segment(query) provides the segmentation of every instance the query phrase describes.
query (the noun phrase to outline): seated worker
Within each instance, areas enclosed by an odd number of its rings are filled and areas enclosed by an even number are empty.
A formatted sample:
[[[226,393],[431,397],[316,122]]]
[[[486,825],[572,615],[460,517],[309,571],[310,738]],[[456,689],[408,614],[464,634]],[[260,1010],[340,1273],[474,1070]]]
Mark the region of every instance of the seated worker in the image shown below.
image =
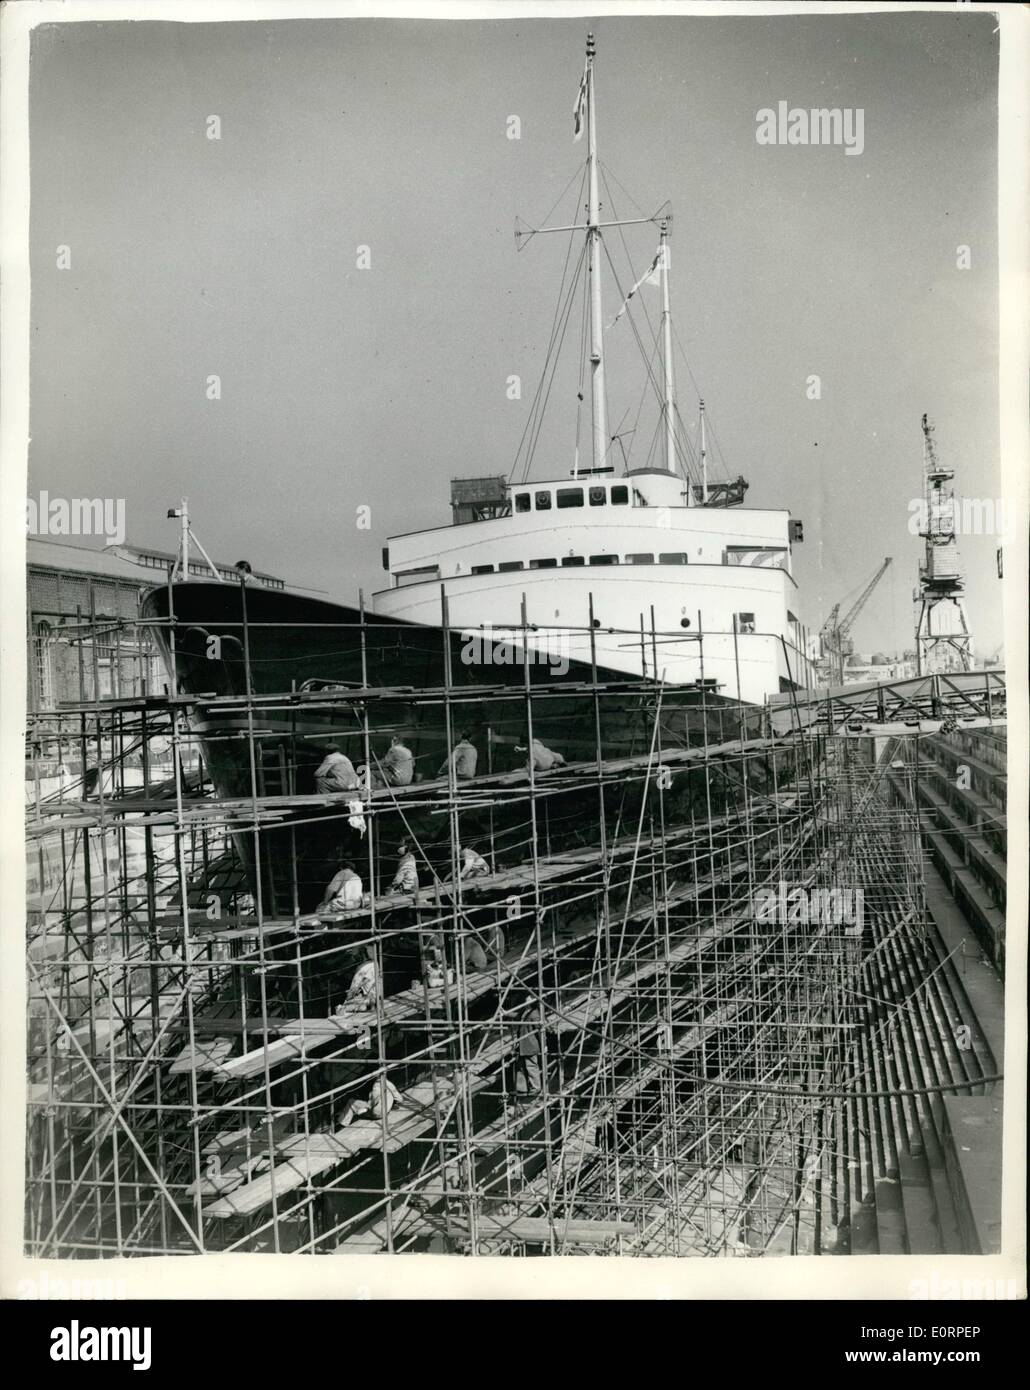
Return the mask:
[[[360,765],[357,770],[358,776],[363,779],[367,773],[372,787],[379,788],[386,786],[406,786],[412,783],[414,775],[414,756],[404,743],[399,735],[393,735],[390,747],[381,760],[370,769],[365,764]]]
[[[436,775],[440,777],[447,774],[449,764],[453,765],[454,773],[456,780],[470,780],[475,777],[478,758],[477,751],[471,742],[468,733],[463,732],[449,759],[445,759],[438,770]]]
[[[363,885],[351,862],[345,861],[326,887],[322,901],[315,912],[344,912],[362,905]]]
[[[424,976],[426,985],[429,989],[442,988],[447,982],[447,971],[441,959],[434,956],[427,961],[424,968]]]
[[[412,783],[414,771],[414,756],[404,743],[400,735],[393,735],[390,748],[381,760],[381,768],[387,785],[396,786],[406,786]]]
[[[463,881],[490,875],[490,869],[486,860],[470,846],[466,846],[459,849],[459,857],[458,878]]]
[[[414,855],[405,841],[398,846],[398,853],[400,860],[397,870],[390,886],[390,891],[408,894],[418,893],[419,885],[417,866]]]
[[[527,762],[527,767],[531,766],[533,772],[545,772],[557,767],[565,767],[565,760],[562,754],[553,751],[548,748],[538,739],[534,738],[531,743],[530,758]],[[527,751],[525,747],[517,747],[515,751]]]
[[[401,1095],[394,1083],[384,1077],[373,1082],[369,1101],[358,1098],[349,1101],[340,1120],[340,1127],[346,1127],[357,1117],[369,1115],[376,1119],[380,1119],[384,1113],[389,1114],[396,1104],[403,1103]]]
[[[471,971],[482,971],[493,970],[505,952],[505,940],[502,928],[498,924],[484,929],[477,935],[471,935],[466,939],[465,948],[466,967]]]
[[[365,949],[366,960],[359,965],[352,978],[344,1004],[337,1006],[335,1012],[339,1014],[346,1010],[359,1009],[372,1009],[378,1004],[380,992],[374,948],[368,945]]]
[[[351,760],[342,753],[336,743],[329,743],[327,747],[327,755],[315,772],[315,784],[317,792],[324,794],[333,794],[357,789],[361,784]]]

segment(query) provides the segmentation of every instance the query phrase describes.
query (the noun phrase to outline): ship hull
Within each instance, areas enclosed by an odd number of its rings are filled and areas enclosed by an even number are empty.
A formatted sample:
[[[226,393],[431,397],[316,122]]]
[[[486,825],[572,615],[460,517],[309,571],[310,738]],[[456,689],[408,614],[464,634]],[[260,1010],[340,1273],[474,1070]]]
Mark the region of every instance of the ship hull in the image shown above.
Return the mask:
[[[213,784],[223,798],[301,796],[315,792],[314,774],[331,740],[358,765],[366,761],[365,709],[370,751],[381,757],[397,732],[414,754],[418,787],[430,790],[453,742],[466,732],[479,752],[477,781],[526,769],[527,689],[534,735],[572,764],[606,760],[647,756],[659,710],[658,748],[713,743],[758,731],[762,711],[693,688],[662,689],[614,670],[572,660],[563,668],[545,662],[521,664],[517,646],[474,642],[460,634],[379,616],[363,621],[360,610],[284,592],[247,588],[245,646],[241,592],[235,585],[193,582],[151,591],[145,601],[178,691],[198,697],[194,723]],[[287,825],[236,839],[243,859],[253,871],[260,857],[264,912],[281,917],[312,910],[342,857],[366,864],[369,854],[363,829],[350,825],[344,798],[323,811],[305,806],[289,852],[275,841],[291,834]],[[598,843],[603,819],[625,819],[639,802],[640,788],[632,783],[617,796],[582,782],[541,802],[539,831],[553,848]],[[449,817],[424,804],[375,816],[377,891],[388,887],[398,840],[414,836],[434,871],[446,877],[452,864]],[[526,858],[526,795],[498,806],[477,805],[461,812],[461,841],[488,850],[495,866]],[[670,815],[702,816],[709,802],[701,779],[690,775],[670,795]],[[248,668],[254,696],[284,695],[282,707],[261,710],[250,728],[245,709],[205,704],[206,696],[243,696],[247,689]],[[349,704],[339,696],[346,687],[384,692],[383,698]],[[290,701],[307,686],[309,696],[329,687],[332,697]],[[594,699],[582,687],[595,678],[608,688]],[[436,700],[415,697],[425,691],[439,691]]]

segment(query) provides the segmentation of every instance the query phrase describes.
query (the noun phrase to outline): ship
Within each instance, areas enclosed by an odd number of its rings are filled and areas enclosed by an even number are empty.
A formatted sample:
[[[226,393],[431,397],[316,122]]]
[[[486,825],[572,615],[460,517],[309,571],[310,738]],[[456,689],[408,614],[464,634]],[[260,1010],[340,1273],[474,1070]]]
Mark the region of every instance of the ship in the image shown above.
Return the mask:
[[[478,785],[527,776],[527,748],[535,737],[574,770],[604,759],[643,758],[654,743],[679,749],[759,733],[764,700],[811,683],[791,558],[803,528],[787,509],[747,508],[745,479],[709,480],[704,402],[700,402],[700,450],[691,453],[675,407],[668,209],[625,223],[606,216],[600,198],[594,39],[590,34],[576,105],[574,134],[586,136],[583,219],[569,226],[532,229],[581,236],[591,423],[591,460],[581,464],[578,444],[565,475],[518,481],[500,474],[454,479],[448,524],[389,537],[382,556],[389,585],[351,605],[256,583],[242,563],[237,582],[194,577],[183,562],[182,580],[153,588],[143,601],[178,691],[195,697],[194,725],[215,790],[224,799],[298,798],[314,791],[315,771],[332,745],[366,769],[364,789],[323,809],[308,804],[236,842],[264,916],[295,920],[314,909],[340,861],[367,859],[363,806],[389,799],[374,820],[380,880],[366,885],[374,895],[389,886],[390,846],[414,839],[423,861],[422,880],[446,880],[455,850],[450,825],[430,794],[448,789],[447,759],[461,734],[479,751]],[[646,281],[661,292],[661,373],[643,363],[655,389],[661,442],[643,467],[618,466],[608,419],[603,284],[604,234],[611,229],[647,223],[659,236],[653,260],[623,301],[617,319]],[[559,773],[545,790],[549,844],[591,846],[635,813],[644,785],[609,796]],[[462,839],[486,847],[494,870],[519,857],[525,813],[513,803],[510,814],[492,805],[462,812]],[[374,790],[374,767],[396,732],[413,754],[416,773],[411,788]],[[669,814],[695,822],[712,812],[712,789],[686,777]],[[373,729],[367,717],[369,691],[384,693]],[[584,690],[604,690],[604,699],[583,700]],[[339,696],[356,694],[345,718]],[[241,697],[237,710],[225,711],[226,697]]]

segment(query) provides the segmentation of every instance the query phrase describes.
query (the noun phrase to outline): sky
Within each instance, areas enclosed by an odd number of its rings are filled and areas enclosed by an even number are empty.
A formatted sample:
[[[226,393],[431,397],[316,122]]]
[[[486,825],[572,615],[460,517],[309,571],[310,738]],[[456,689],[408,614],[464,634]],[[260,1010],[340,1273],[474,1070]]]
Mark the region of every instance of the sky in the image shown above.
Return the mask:
[[[751,506],[788,508],[806,530],[794,554],[801,620],[816,629],[836,600],[855,595],[887,554],[894,563],[852,631],[858,652],[912,648],[913,592],[923,544],[909,532],[910,502],[922,492],[922,412],[930,413],[942,459],[957,470],[956,491],[980,500],[999,496],[997,321],[997,39],[991,14],[951,13],[477,21],[295,20],[227,24],[65,23],[34,30],[30,72],[32,337],[29,495],[124,498],[129,541],[173,550],[177,526],[165,513],[187,495],[194,529],[209,552],[350,602],[387,585],[380,554],[388,536],[449,522],[449,479],[512,470],[543,364],[570,238],[537,235],[517,254],[513,226],[573,221],[586,142],[574,143],[572,115],[588,26],[596,32],[598,124],[606,216],[635,217],[669,202],[673,211],[671,303],[679,344],[676,390],[685,431],[696,440],[698,390],[714,432],[715,476],[745,474]],[[783,100],[793,107],[862,108],[865,148],[758,145],[755,113]],[[576,430],[580,321],[575,313],[533,463],[533,477],[563,477],[571,467]],[[993,535],[961,539],[977,653],[988,656],[1001,644],[1001,614]],[[634,420],[647,376],[626,318],[606,334],[611,429]],[[653,225],[606,234],[623,291],[655,255]],[[633,466],[645,464],[653,428],[646,407],[627,445]],[[605,323],[622,298],[607,268]],[[655,318],[655,291],[645,286],[634,302]],[[370,507],[370,529],[357,528],[357,507]]]

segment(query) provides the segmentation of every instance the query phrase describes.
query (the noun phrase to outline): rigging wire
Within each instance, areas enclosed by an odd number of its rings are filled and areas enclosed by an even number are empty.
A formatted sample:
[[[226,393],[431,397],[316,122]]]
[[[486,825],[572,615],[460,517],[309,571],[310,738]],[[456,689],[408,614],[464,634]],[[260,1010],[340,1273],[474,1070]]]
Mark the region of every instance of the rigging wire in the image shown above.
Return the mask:
[[[523,446],[530,431],[546,375],[548,362],[553,349],[561,310],[561,304],[574,242],[574,236],[570,234],[563,265],[562,278],[556,298],[555,311],[553,316],[544,365],[531,406],[529,415],[517,448],[508,477],[510,482],[515,473]],[[577,193],[577,207],[581,200],[587,173],[585,165],[581,172],[579,189]],[[566,194],[573,181],[571,179],[559,197],[559,203]],[[585,253],[584,247],[577,263],[577,276]],[[527,459],[526,473],[527,475],[531,459]]]
[[[561,324],[561,331],[550,353],[550,372],[547,382],[546,391],[540,401],[540,390],[543,386],[543,377],[534,402],[534,408],[536,412],[533,431],[528,449],[521,482],[527,481],[541,433],[556,374],[558,362],[567,331],[575,292],[586,257],[586,245],[581,250],[563,313]],[[545,375],[549,364],[545,361]]]

